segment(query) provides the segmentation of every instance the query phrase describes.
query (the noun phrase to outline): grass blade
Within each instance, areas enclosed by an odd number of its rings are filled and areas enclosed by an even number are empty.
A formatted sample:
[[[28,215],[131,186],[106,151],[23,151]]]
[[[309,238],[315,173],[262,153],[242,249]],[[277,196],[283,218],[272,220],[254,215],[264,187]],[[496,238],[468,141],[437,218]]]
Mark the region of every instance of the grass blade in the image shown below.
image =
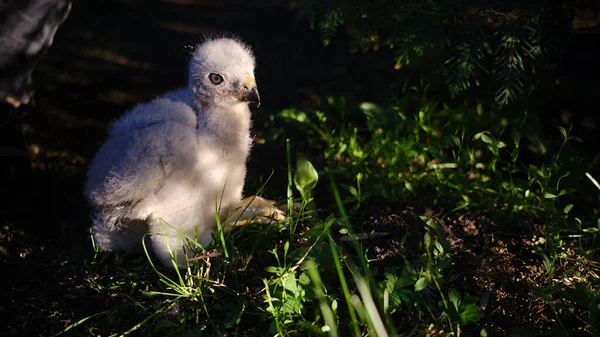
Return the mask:
[[[329,336],[334,337],[338,336],[337,328],[337,324],[335,320],[334,315],[332,310],[327,302],[325,294],[323,291],[324,286],[318,270],[318,268],[314,260],[310,260],[305,263],[307,273],[314,285],[313,289],[315,294],[319,300],[319,306],[324,319],[325,323],[329,329],[328,332]],[[352,316],[354,313],[353,308],[350,305],[349,310]],[[356,325],[355,317],[353,317],[353,325]],[[355,336],[360,336],[360,333]]]
[[[588,179],[600,190],[600,185],[596,179],[588,172],[585,173],[585,174]]]
[[[361,336],[360,329],[358,325],[355,310],[352,304],[350,292],[341,267],[339,255],[337,252],[337,248],[330,234],[328,233],[328,240],[337,274],[339,278],[342,289],[348,308],[349,313],[351,320],[351,324],[354,336],[359,337]],[[327,231],[329,232],[329,228]]]

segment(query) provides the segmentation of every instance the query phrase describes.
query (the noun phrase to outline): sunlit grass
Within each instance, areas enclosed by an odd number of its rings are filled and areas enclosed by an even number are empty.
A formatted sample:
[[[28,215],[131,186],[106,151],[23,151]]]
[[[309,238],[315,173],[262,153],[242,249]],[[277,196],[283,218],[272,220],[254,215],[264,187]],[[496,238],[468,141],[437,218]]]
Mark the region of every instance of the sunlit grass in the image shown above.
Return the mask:
[[[495,256],[491,249],[492,234],[468,252],[456,235],[459,216],[485,214],[487,220],[498,223],[499,236],[520,238],[537,259],[523,262],[540,281],[532,286],[544,302],[559,336],[598,332],[600,294],[597,278],[600,268],[597,246],[600,232],[598,193],[600,186],[575,150],[580,140],[567,129],[559,127],[552,136],[561,142],[544,141],[525,132],[528,121],[526,112],[519,121],[487,120],[483,111],[470,116],[468,107],[452,108],[427,99],[426,88],[407,88],[406,96],[419,101],[416,110],[404,107],[401,102],[388,107],[331,98],[320,110],[285,110],[273,118],[287,122],[284,140],[281,130],[274,130],[270,140],[286,149],[287,184],[281,187],[281,199],[287,207],[286,219],[275,224],[246,226],[227,232],[218,210],[213,242],[207,247],[194,246],[195,238],[184,238],[193,252],[187,268],[171,271],[154,265],[147,250],[146,261],[134,267],[154,270],[154,276],[145,276],[152,289],[130,294],[128,288],[109,282],[95,286],[100,291],[120,291],[130,298],[130,307],[144,308],[145,317],[127,327],[122,325],[112,331],[116,335],[142,331],[149,336],[207,335],[212,336],[397,336],[448,336],[495,335],[489,324],[496,315],[486,308],[488,301],[479,289],[465,289],[462,283],[473,275],[457,267],[467,252],[480,261]],[[362,214],[389,204],[415,206],[417,222],[407,229],[400,249],[391,260],[373,258],[371,239],[391,234],[375,232]],[[101,324],[124,309],[119,306],[81,319],[60,332],[64,334]],[[534,158],[524,150],[545,142],[544,157]],[[537,327],[513,326],[502,332],[536,332]],[[104,258],[93,265],[111,272],[111,259]],[[301,153],[294,170],[292,153]]]

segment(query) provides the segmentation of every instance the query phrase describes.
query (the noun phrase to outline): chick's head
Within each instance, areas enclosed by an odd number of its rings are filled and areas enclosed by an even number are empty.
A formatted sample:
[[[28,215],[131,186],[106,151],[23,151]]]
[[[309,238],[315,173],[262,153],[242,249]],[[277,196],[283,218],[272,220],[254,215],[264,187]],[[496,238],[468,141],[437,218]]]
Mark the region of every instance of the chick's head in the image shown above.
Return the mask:
[[[258,92],[254,75],[255,63],[254,57],[250,48],[242,42],[232,38],[219,38],[205,41],[194,50],[190,64],[190,84],[196,100],[202,105],[212,105],[226,108],[238,104],[245,104],[252,102],[260,105],[260,97]]]

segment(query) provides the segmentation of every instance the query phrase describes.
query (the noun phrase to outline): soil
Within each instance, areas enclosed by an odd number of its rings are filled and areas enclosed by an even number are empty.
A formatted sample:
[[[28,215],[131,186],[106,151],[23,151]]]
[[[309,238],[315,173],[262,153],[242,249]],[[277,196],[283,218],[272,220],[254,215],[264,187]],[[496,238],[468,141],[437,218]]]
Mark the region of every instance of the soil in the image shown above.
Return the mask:
[[[545,272],[539,258],[534,251],[530,232],[523,231],[519,237],[513,233],[503,232],[502,228],[487,216],[483,214],[464,213],[447,217],[441,227],[443,232],[447,237],[454,255],[451,273],[457,276],[451,287],[461,292],[476,296],[483,315],[478,325],[494,335],[508,335],[516,329],[521,329],[539,332],[551,331],[556,325],[549,307],[541,296],[541,291],[546,285]],[[378,208],[363,222],[362,231],[367,232],[387,233],[385,236],[369,240],[367,246],[373,258],[379,260],[383,266],[392,266],[398,263],[397,256],[407,256],[409,252],[419,251],[419,245],[425,233],[425,223],[418,216],[430,212],[432,217],[444,215],[417,207],[403,205],[397,208],[391,207]]]

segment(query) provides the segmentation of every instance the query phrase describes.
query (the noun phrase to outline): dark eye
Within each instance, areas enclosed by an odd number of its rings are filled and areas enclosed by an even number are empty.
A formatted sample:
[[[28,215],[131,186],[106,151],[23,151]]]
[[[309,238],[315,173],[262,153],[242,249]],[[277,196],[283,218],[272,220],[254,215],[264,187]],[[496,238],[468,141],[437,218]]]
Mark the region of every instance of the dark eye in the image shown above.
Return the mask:
[[[214,84],[216,85],[221,84],[224,80],[222,76],[218,74],[214,73],[211,73],[209,76],[210,81]]]

